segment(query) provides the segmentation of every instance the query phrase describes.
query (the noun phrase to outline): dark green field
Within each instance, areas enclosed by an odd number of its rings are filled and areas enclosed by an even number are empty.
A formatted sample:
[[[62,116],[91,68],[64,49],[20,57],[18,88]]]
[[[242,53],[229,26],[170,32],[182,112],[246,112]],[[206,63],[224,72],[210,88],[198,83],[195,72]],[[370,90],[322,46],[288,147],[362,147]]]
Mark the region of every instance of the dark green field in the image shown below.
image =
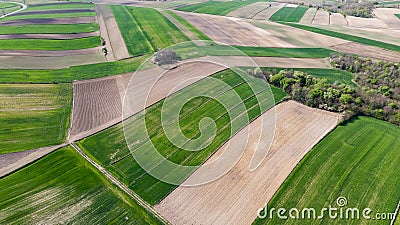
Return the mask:
[[[400,14],[396,14],[394,15],[400,19]]]
[[[255,2],[258,2],[253,0],[249,0],[247,1],[227,1],[229,2],[214,1],[204,2],[190,5],[177,8],[177,10],[189,12],[203,13],[207,14],[220,15],[226,15],[230,12],[236,9]]]
[[[100,45],[100,39],[99,35],[94,37],[81,38],[75,39],[63,40],[41,39],[12,39],[0,40],[0,49],[3,50],[72,50],[92,48],[96,47]]]
[[[71,107],[72,109],[72,89],[70,84],[37,84],[26,85],[20,84],[0,85],[0,154],[25,150],[46,146],[59,144],[65,141],[67,130],[69,126]]]
[[[298,7],[284,7],[279,10],[270,17],[270,20],[273,21],[295,22],[299,22],[307,10],[308,8],[300,6]]]
[[[54,24],[35,25],[13,26],[0,26],[0,34],[61,34],[78,33],[93,32],[98,30],[99,29],[98,24],[92,23],[90,24]]]
[[[235,132],[248,124],[247,118],[252,120],[275,104],[265,88],[254,93],[241,77],[229,70],[225,70],[212,76],[229,84],[229,88],[222,88],[211,78],[206,78],[180,91],[168,98],[178,104],[186,93],[208,93],[212,90],[219,90],[214,95],[223,100],[230,105],[238,104],[235,99],[227,98],[236,92],[240,97],[240,103],[244,100],[244,107],[227,108],[235,117],[231,118],[224,107],[214,100],[204,97],[198,97],[186,103],[180,112],[179,126],[186,137],[191,138],[199,137],[200,132],[198,125],[201,119],[205,117],[213,118],[216,124],[217,134],[210,144],[201,151],[191,151],[183,150],[178,146],[173,145],[167,138],[161,126],[160,113],[164,101],[161,101],[147,109],[145,114],[147,131],[151,138],[151,142],[146,142],[145,134],[140,132],[139,122],[143,117],[142,113],[136,115],[128,120],[128,130],[134,130],[138,141],[133,147],[135,152],[139,154],[148,149],[150,144],[154,144],[160,153],[175,163],[194,166],[200,165],[219,147],[232,136],[231,127]],[[79,146],[89,155],[103,165],[117,177],[142,197],[146,201],[153,205],[157,203],[173,190],[176,186],[162,182],[145,172],[134,159],[126,145],[125,137],[122,131],[122,124],[119,124],[79,142]],[[280,101],[286,94],[282,91],[273,87],[273,92],[276,102]],[[154,171],[163,170],[165,162],[155,162],[150,161],[154,167]],[[264,87],[261,80],[253,77],[248,80],[259,88]],[[173,172],[169,176],[184,178],[190,175]],[[205,126],[203,133],[207,134],[212,127]],[[177,124],[178,121],[168,120],[170,125]],[[201,147],[196,145],[190,147]]]
[[[94,4],[91,4],[73,3],[71,4],[60,4],[42,5],[33,5],[29,6],[26,10],[23,11],[39,11],[65,9],[93,9],[94,11]]]
[[[362,219],[362,210],[367,207],[373,209],[370,215],[373,219],[377,213],[393,213],[400,199],[400,178],[398,174],[398,167],[400,163],[400,128],[389,123],[371,118],[365,117],[359,117],[343,126],[339,126],[312,149],[294,170],[267,205],[269,209],[282,207],[289,209],[294,207],[300,210],[307,207],[314,207],[319,216],[321,208],[330,206],[337,207],[336,199],[344,196],[347,200],[347,204],[343,209],[358,207]],[[324,220],[315,219],[300,220],[305,224],[390,224],[390,220],[380,221],[376,220],[356,219],[330,219],[326,211]],[[257,219],[255,224],[298,224],[299,220],[293,219],[281,220],[275,215],[273,219]]]
[[[83,224],[162,224],[124,193],[109,182],[94,168],[85,160],[76,153],[71,147],[61,149],[57,150],[32,164],[6,177],[0,179],[0,216],[2,224],[64,224],[66,223]]]
[[[167,13],[174,17],[177,20],[182,24],[185,26],[201,40],[207,40],[211,41],[212,39],[207,36],[201,31],[191,24],[186,20],[180,16],[173,12],[168,10]]]
[[[96,16],[96,13],[94,12],[76,12],[74,13],[62,13],[42,14],[36,14],[20,15],[16,15],[8,16],[4,18],[0,19],[0,21],[18,20],[25,19],[44,18],[63,18],[82,17],[92,17]]]

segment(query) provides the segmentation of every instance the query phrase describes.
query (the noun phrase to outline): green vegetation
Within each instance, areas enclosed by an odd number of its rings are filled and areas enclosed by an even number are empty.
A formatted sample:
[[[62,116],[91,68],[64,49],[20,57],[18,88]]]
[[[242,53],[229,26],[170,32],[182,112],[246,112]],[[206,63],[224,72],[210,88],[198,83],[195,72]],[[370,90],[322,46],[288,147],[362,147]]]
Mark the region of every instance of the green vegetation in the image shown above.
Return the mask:
[[[17,4],[12,3],[0,2],[0,9],[12,8],[13,7],[17,6]]]
[[[228,2],[214,1],[204,2],[190,5],[177,8],[177,10],[189,12],[203,13],[207,14],[220,15],[226,15],[230,12],[236,9],[244,6],[259,1],[257,0],[250,0],[246,1],[226,1]]]
[[[34,25],[12,26],[0,26],[0,34],[59,34],[80,33],[93,32],[98,30],[99,29],[98,24],[94,23],[89,23],[91,24],[54,24]]]
[[[295,22],[299,22],[307,10],[309,8],[302,6],[298,6],[300,7],[284,7],[279,10],[270,17],[270,20],[273,21]]]
[[[93,9],[94,11],[94,4],[86,4],[79,3],[75,4],[59,4],[45,5],[41,5],[37,6],[33,5],[29,6],[26,10],[23,11],[42,11],[49,10],[74,9]]]
[[[32,84],[28,85],[24,84],[1,84],[0,89],[0,154],[59,144],[65,141],[67,130],[69,126],[70,115],[72,104],[72,88],[70,84]]]
[[[134,139],[138,141],[132,144],[135,154],[140,154],[144,152],[149,152],[149,146],[154,145],[158,152],[177,164],[194,166],[202,164],[207,158],[236,132],[248,124],[247,118],[251,121],[275,104],[265,83],[259,79],[247,76],[248,82],[230,70],[226,70],[203,79],[148,108],[145,112],[139,113],[129,119],[124,126],[127,133],[135,135]],[[162,182],[144,171],[135,160],[127,147],[121,123],[79,142],[79,146],[89,155],[105,167],[137,193],[146,201],[153,205],[157,203],[173,190],[176,186]],[[180,128],[185,136],[190,139],[201,138],[202,142],[197,144],[180,142],[171,143],[164,132],[177,134],[175,128]],[[216,127],[216,135],[214,139],[211,135],[212,126],[207,126],[213,123],[207,122],[201,129],[197,126],[204,117],[212,118]],[[154,171],[167,171],[165,161],[156,161],[152,158],[149,162],[154,167]],[[199,95],[203,93],[213,94],[216,98],[198,97],[186,102],[187,93],[195,93]],[[190,175],[179,171],[172,171],[165,176],[176,178],[180,181]],[[276,102],[280,101],[286,94],[276,88],[271,88]],[[176,106],[180,103],[185,103],[179,113],[179,119],[168,118],[177,112]],[[165,113],[163,117],[168,123],[166,131],[162,128],[161,111]],[[183,145],[191,149],[200,147],[201,151],[188,151],[182,149]],[[140,121],[146,119],[146,133],[140,126]],[[222,86],[215,79],[225,82],[228,86]],[[249,83],[255,86],[254,93],[250,88]],[[170,103],[164,105],[164,101],[173,101],[173,107]],[[225,108],[215,98],[224,102]],[[147,141],[145,137],[150,137],[152,141]],[[236,98],[231,96],[238,94]],[[135,132],[128,132],[133,129]],[[209,140],[209,145],[205,146]]]
[[[396,17],[400,19],[400,14],[395,14]]]
[[[346,40],[368,45],[382,48],[395,51],[400,51],[400,46],[387,43],[369,39],[355,36],[332,31],[319,28],[307,26],[305,25],[292,23],[280,22],[283,24],[297,28],[298,28],[316,33],[339,38]]]
[[[3,50],[72,50],[81,49],[92,48],[96,47],[100,45],[100,36],[96,36],[92,37],[83,38],[64,40],[42,39],[8,39],[0,40],[0,49]]]
[[[47,18],[65,18],[84,17],[92,17],[96,16],[96,13],[94,12],[78,12],[74,13],[64,13],[44,14],[35,14],[19,15],[17,14],[12,16],[8,16],[4,18],[0,19],[0,21],[18,20],[25,19]]]
[[[156,218],[140,206],[123,192],[103,177],[103,175],[75,152],[71,147],[67,147],[57,150],[50,154],[28,166],[6,177],[0,179],[0,204],[2,223],[9,224],[59,224],[63,223],[94,224],[100,222],[106,224],[162,224]]]
[[[144,56],[140,57],[133,58],[112,62],[106,62],[102,63],[85,65],[75,66],[63,69],[49,70],[32,70],[26,69],[22,70],[8,69],[0,69],[0,83],[12,83],[16,82],[21,83],[50,83],[71,82],[74,80],[82,80],[102,77],[109,76],[131,72],[135,71],[148,56]]]
[[[400,178],[398,174],[398,166],[400,162],[400,156],[399,152],[400,146],[400,128],[389,123],[366,117],[358,117],[344,126],[339,126],[311,150],[290,175],[268,203],[268,209],[282,207],[287,209],[296,208],[300,210],[307,207],[314,207],[319,216],[322,208],[330,205],[335,208],[339,208],[336,202],[337,197],[345,197],[348,201],[342,212],[349,208],[359,208],[361,220],[355,219],[331,220],[325,211],[323,220],[315,219],[304,219],[302,223],[307,224],[375,224],[376,220],[368,220],[362,219],[362,210],[367,207],[372,209],[370,216],[374,217],[377,212],[393,213],[400,198]],[[274,218],[257,219],[254,224],[298,224],[298,220],[294,219],[280,220],[274,211]],[[380,221],[389,224],[390,220]]]
[[[212,39],[207,36],[201,31],[191,24],[186,20],[180,16],[175,13],[171,11],[167,10],[168,15],[169,14],[177,20],[186,27],[201,40],[207,40],[211,41]]]

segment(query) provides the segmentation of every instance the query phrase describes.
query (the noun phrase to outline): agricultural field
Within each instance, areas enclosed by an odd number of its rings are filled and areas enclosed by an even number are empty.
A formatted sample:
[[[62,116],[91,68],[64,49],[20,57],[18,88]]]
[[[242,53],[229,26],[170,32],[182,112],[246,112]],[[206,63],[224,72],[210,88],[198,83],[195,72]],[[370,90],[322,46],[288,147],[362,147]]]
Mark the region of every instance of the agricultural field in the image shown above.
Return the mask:
[[[0,84],[0,123],[2,124],[0,128],[0,154],[32,149],[40,147],[59,144],[65,141],[70,119],[70,114],[72,106],[72,89],[70,84],[33,84],[29,85],[17,84]]]
[[[28,166],[6,177],[0,179],[0,217],[3,223],[55,224],[66,223],[90,223],[147,224],[163,224],[146,211],[119,189],[106,180],[103,175],[82,158],[71,147],[67,147],[57,150],[50,154]],[[20,184],[22,180],[24,185]]]
[[[57,10],[74,9],[78,9],[82,10],[83,9],[87,9],[94,10],[94,4],[80,3],[69,3],[67,4],[58,3],[54,4],[49,4],[35,5],[31,5],[23,12],[38,11],[46,11]]]
[[[75,50],[80,49],[93,48],[99,46],[100,42],[99,35],[94,37],[80,38],[67,40],[63,40],[41,39],[12,39],[0,40],[0,50]]]
[[[400,197],[398,190],[400,180],[397,175],[400,158],[398,152],[400,148],[400,128],[389,123],[366,117],[358,117],[345,125],[339,126],[311,150],[300,163],[282,185],[268,204],[268,208],[275,207],[294,208],[301,209],[305,207],[314,207],[318,213],[324,207],[332,206],[337,207],[336,201],[338,197],[345,197],[348,201],[345,208],[351,208],[356,207],[360,209],[371,208],[371,215],[374,219],[375,213],[390,213],[394,212],[399,201]],[[275,217],[271,219],[257,219],[255,224],[297,224],[295,219],[282,220]],[[347,220],[345,224],[376,224],[374,220]],[[321,220],[304,220],[309,224],[332,223],[328,217]],[[388,224],[390,220],[380,222]]]
[[[4,2],[0,2],[0,16],[2,16],[8,13],[14,12],[15,11],[19,9],[20,9],[20,5],[19,5],[12,3]]]
[[[269,20],[274,21],[293,22],[299,22],[302,18],[303,16],[306,12],[308,8],[301,6],[297,7],[284,7],[279,10],[270,17]]]
[[[96,15],[95,12],[86,12],[66,13],[55,13],[57,12],[51,13],[44,13],[22,15],[16,14],[11,16],[5,17],[7,18],[0,19],[0,22],[7,21],[16,20],[39,19],[43,19],[62,18],[66,18],[85,17],[93,17]]]
[[[400,14],[395,14],[396,17],[400,19]]]
[[[199,130],[194,128],[206,114],[216,122],[217,130],[217,136],[206,148],[199,152],[193,152],[180,149],[170,143],[161,127],[160,112],[163,100],[146,109],[146,114],[137,114],[128,120],[129,129],[135,129],[136,122],[145,116],[148,129],[151,139],[150,143],[141,138],[139,143],[135,143],[135,152],[145,151],[147,145],[153,143],[162,155],[176,163],[187,165],[200,165],[222,144],[232,135],[230,131],[231,127],[229,117],[225,110],[217,101],[203,97],[198,97],[189,102],[182,108],[179,123],[183,133],[189,137],[199,136]],[[153,205],[157,203],[176,187],[158,180],[145,172],[136,162],[127,147],[121,123],[82,141],[78,144],[88,155],[95,159],[138,194],[146,201]],[[167,99],[179,102],[187,92],[200,93],[206,93],[212,90],[218,90],[218,84],[213,84],[209,79],[219,79],[227,83],[231,88],[226,87],[212,94],[222,99],[233,93],[238,93],[246,108],[231,108],[233,115],[238,115],[234,119],[234,130],[239,131],[241,127],[246,125],[245,119],[248,115],[250,122],[274,104],[266,89],[262,89],[259,93],[254,93],[243,79],[230,70],[225,70],[214,75],[210,78],[205,78],[193,85],[178,92]],[[275,97],[277,103],[286,95],[280,90],[273,87],[272,91]],[[261,88],[263,84],[257,82],[258,78],[250,78],[249,81]],[[155,170],[162,169],[165,164],[158,162],[154,162]],[[179,174],[180,178],[184,178],[191,174]],[[238,104],[231,101],[230,105]],[[171,125],[178,122],[171,121]]]
[[[188,12],[192,12],[209,14],[216,15],[226,15],[230,12],[234,10],[252,3],[257,2],[257,0],[249,0],[245,1],[225,1],[227,2],[214,1],[204,2],[190,5],[181,7],[179,7],[175,10],[178,10]]]
[[[211,39],[201,31],[180,16],[173,12],[168,10],[167,13],[169,14],[183,25],[188,29],[194,34],[199,38],[197,39],[203,40],[207,40],[211,41]]]
[[[59,34],[82,33],[86,33],[98,31],[98,24],[94,23],[90,23],[86,24],[54,24],[34,25],[12,26],[0,26],[0,34],[4,35],[5,34]]]
[[[270,2],[254,2],[256,3],[249,4],[232,11],[227,14],[226,16],[241,18],[253,19],[253,18],[267,9],[272,6]]]

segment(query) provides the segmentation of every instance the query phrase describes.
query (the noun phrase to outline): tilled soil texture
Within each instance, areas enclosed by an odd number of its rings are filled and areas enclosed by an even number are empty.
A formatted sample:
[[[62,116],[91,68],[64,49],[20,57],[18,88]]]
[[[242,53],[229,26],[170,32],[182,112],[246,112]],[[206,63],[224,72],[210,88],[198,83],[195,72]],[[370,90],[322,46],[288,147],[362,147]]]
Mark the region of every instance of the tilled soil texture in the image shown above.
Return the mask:
[[[256,15],[260,13],[268,8],[270,4],[269,2],[255,2],[257,3],[250,4],[243,7],[241,7],[227,14],[227,16],[242,18],[252,19]]]
[[[270,2],[271,6],[260,12],[256,14],[253,18],[253,19],[260,20],[269,20],[270,17],[280,9],[286,5],[286,3],[272,2]]]
[[[122,120],[122,102],[130,80],[134,73],[107,78],[97,79],[86,81],[79,81],[74,83],[74,99],[72,125],[70,131],[69,140],[78,140],[108,127]],[[134,89],[129,89],[127,94],[134,96],[136,107],[131,108],[126,114],[131,115],[145,109],[140,106],[149,106],[175,92],[203,78],[225,69],[225,67],[219,65],[206,62],[192,62],[183,64],[172,70],[167,71],[158,67],[136,72]],[[151,95],[147,96],[148,90],[152,88]],[[161,74],[165,74],[159,79],[158,79]]]
[[[332,25],[343,26],[347,26],[348,23],[346,19],[342,14],[338,13],[331,13],[330,18],[330,24]]]
[[[97,36],[99,36],[99,31],[94,31],[96,32],[79,33],[61,34],[6,34],[0,35],[0,40],[9,39],[48,39],[61,40],[65,40],[90,37]]]
[[[346,20],[348,21],[348,26],[352,27],[363,28],[386,29],[389,27],[385,23],[377,18],[363,18],[351,16],[346,16]]]
[[[318,10],[316,13],[312,22],[312,24],[323,25],[328,25],[330,22],[330,17],[328,12],[324,10]]]
[[[57,10],[53,10],[35,11],[30,11],[24,12],[24,11],[14,14],[13,16],[27,15],[44,14],[49,14],[66,13],[77,13],[90,12],[94,12],[94,10],[90,9],[59,9]]]
[[[181,186],[176,189],[159,204],[155,206],[156,210],[173,224],[251,224],[257,216],[257,212],[268,202],[297,164],[312,147],[337,125],[338,114],[310,108],[295,102],[289,101],[280,104],[265,113],[249,125],[250,132],[240,132],[229,141],[233,142],[235,138],[242,138],[249,134],[249,140],[247,146],[233,146],[233,148],[245,148],[243,155],[238,162],[230,171],[220,178],[210,183],[192,187]],[[270,142],[264,141],[264,136],[270,136],[275,130],[275,135],[270,149],[266,157],[257,169],[251,172],[249,170],[249,165],[253,157],[253,153],[258,147],[265,150],[269,148]],[[197,173],[202,173],[207,176],[215,171],[202,170],[203,165],[185,182],[189,182]],[[263,119],[272,121],[276,111],[276,129],[274,130],[269,123],[262,123]],[[218,150],[215,156],[209,159],[205,164],[211,163],[226,148],[226,144]]]
[[[183,17],[199,29],[205,34],[209,37],[215,41],[223,43],[230,45],[245,46],[252,46],[275,47],[296,47],[290,44],[283,40],[273,35],[269,32],[246,22],[237,19],[226,17],[210,15],[180,12],[176,11],[176,13]]]
[[[101,36],[105,39],[106,43],[106,47],[108,51],[107,60],[110,61],[114,61],[130,57],[123,38],[121,34],[115,19],[108,5],[101,5],[97,4],[95,7],[97,15]]]
[[[12,20],[8,21],[0,22],[0,26],[18,26],[36,24],[76,24],[91,23],[95,23],[97,18],[93,17],[75,17],[73,18],[40,18],[28,19]]]
[[[400,30],[400,19],[394,15],[396,14],[400,14],[400,9],[388,8],[376,8],[375,10],[374,8],[374,13],[378,19],[379,19],[382,21],[391,28],[393,29]]]
[[[97,47],[93,48],[86,49],[68,50],[58,50],[54,51],[50,50],[0,50],[0,56],[39,56],[43,57],[60,56],[68,56],[79,55],[92,54],[101,52],[101,47]]]
[[[384,49],[372,46],[365,45],[357,43],[352,42],[350,43],[332,46],[330,48],[337,51],[348,53],[355,54],[376,59],[385,60],[395,62],[399,62],[400,58],[400,52],[397,52]]]

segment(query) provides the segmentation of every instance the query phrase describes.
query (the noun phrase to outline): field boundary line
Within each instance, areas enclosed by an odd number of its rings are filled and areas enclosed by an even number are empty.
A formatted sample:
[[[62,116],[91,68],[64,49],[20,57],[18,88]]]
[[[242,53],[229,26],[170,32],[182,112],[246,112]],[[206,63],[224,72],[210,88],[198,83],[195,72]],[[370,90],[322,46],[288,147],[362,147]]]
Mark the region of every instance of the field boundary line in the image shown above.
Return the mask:
[[[23,7],[15,11],[8,13],[4,15],[0,16],[0,19],[6,17],[17,13],[26,9],[27,7],[28,6],[22,3],[16,2],[12,2],[13,1],[9,2],[6,3],[12,3],[17,4]],[[6,1],[2,1],[0,2],[4,2]]]
[[[130,189],[113,175],[103,167],[97,163],[87,155],[86,155],[81,148],[75,144],[77,143],[70,143],[69,145],[75,149],[77,153],[79,153],[82,157],[103,174],[104,177],[110,181],[128,195],[134,200],[142,207],[146,210],[151,213],[158,219],[165,224],[172,224],[167,220],[160,214],[154,209],[138,195]]]

